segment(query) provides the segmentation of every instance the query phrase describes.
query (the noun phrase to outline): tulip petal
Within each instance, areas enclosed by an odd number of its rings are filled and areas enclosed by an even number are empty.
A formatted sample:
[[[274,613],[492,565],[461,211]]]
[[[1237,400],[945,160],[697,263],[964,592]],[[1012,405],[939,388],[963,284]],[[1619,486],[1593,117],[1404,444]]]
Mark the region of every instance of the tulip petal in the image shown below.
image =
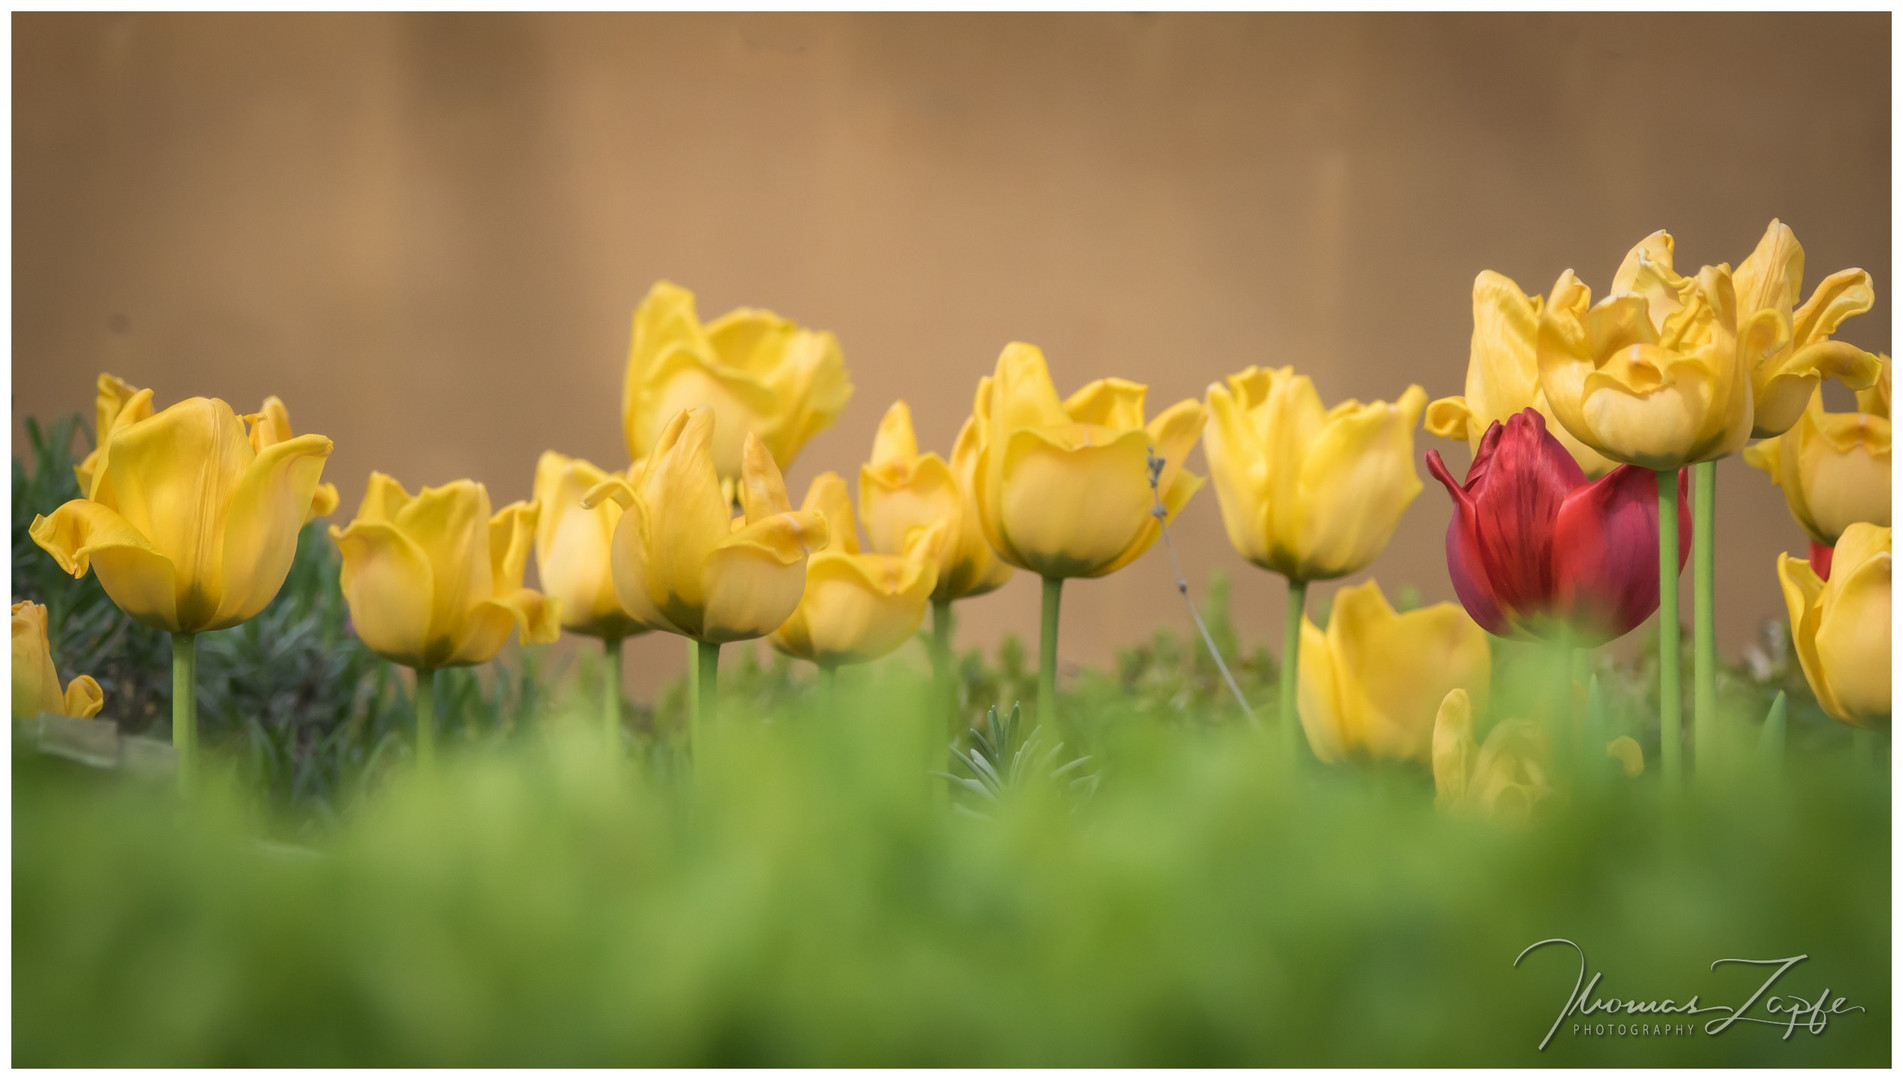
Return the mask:
[[[440,666],[467,666],[484,663],[494,658],[506,642],[511,630],[520,630],[520,642],[525,646],[553,643],[559,636],[559,603],[534,590],[518,588],[472,605],[461,628],[461,635]]]
[[[1165,463],[1157,481],[1159,491],[1168,491],[1184,468],[1189,454],[1201,435],[1208,414],[1203,404],[1193,399],[1185,399],[1166,409],[1144,428],[1151,437],[1154,453]],[[1140,414],[1136,423],[1130,426],[1143,427]]]
[[[1815,640],[1816,652],[1839,711],[1836,716],[1859,726],[1874,727],[1891,714],[1891,553],[1887,550],[1863,551],[1862,536],[1881,532],[1887,541],[1889,530],[1867,527],[1848,530],[1833,555],[1834,573],[1823,589]]]
[[[332,440],[320,435],[304,435],[264,447],[249,465],[224,511],[221,598],[217,613],[202,629],[212,630],[234,626],[255,616],[278,594],[295,556],[298,536],[308,514],[324,463],[332,450]]]
[[[364,495],[354,520],[365,521],[394,521],[403,508],[414,499],[395,478],[381,472],[373,471],[370,475]]]
[[[1804,253],[1792,230],[1780,221],[1773,219],[1754,250],[1738,266],[1733,275],[1739,311],[1747,315],[1766,308],[1787,311],[1797,305],[1804,271]]]
[[[919,629],[937,574],[931,564],[885,555],[851,555],[833,551],[817,553],[808,561],[804,590],[797,614],[788,620],[792,634],[775,633],[775,646],[826,667],[871,661],[893,652],[913,636]]]
[[[826,520],[827,536],[823,550],[852,554],[859,551],[850,495],[845,481],[835,472],[827,471],[816,477],[809,487],[800,509],[804,511],[816,513]]]
[[[1673,237],[1666,230],[1658,230],[1642,239],[1629,250],[1613,277],[1609,292],[1618,293],[1633,292],[1639,288],[1639,281],[1644,263],[1650,262],[1669,270],[1673,263],[1675,245]]]
[[[671,414],[658,413],[645,403],[655,368],[664,355],[679,350],[711,358],[713,349],[700,325],[692,292],[667,281],[656,282],[634,313],[630,349],[624,377],[623,403],[624,433],[631,459],[644,458]]]
[[[1656,474],[1635,466],[1623,466],[1607,476],[1573,490],[1558,507],[1552,542],[1554,610],[1570,622],[1576,646],[1593,647],[1631,631],[1658,608],[1659,507]],[[1682,569],[1691,546],[1690,500],[1685,497],[1687,474],[1679,472],[1679,564]]]
[[[1013,431],[1004,450],[1004,488],[1000,509],[1000,531],[1028,568],[1046,577],[1093,577],[1110,567],[1154,523],[1147,463],[1150,439],[1143,429],[1118,432],[1068,427]]]
[[[782,361],[787,347],[798,327],[794,322],[769,310],[743,307],[723,314],[706,325],[706,337],[720,363],[764,380]]]
[[[725,642],[766,636],[787,620],[798,606],[804,589],[807,556],[823,547],[828,534],[825,516],[813,511],[798,511],[774,516],[747,526],[729,537],[712,552],[706,564],[703,592],[706,599],[697,637],[702,641]]]
[[[495,594],[495,570],[491,553],[491,504],[484,484],[460,479],[436,488],[424,488],[396,517],[394,524],[423,551],[433,569],[429,637],[433,643],[458,640],[462,634],[462,623],[473,606]]]
[[[1484,711],[1491,660],[1485,634],[1458,605],[1442,603],[1397,615],[1373,580],[1336,593],[1326,640],[1340,671],[1338,682],[1345,732],[1376,758],[1427,760],[1431,750],[1433,712],[1452,688],[1466,688],[1477,712]]]
[[[875,467],[894,462],[908,463],[919,456],[918,444],[909,407],[904,400],[896,400],[888,409],[881,421],[876,433],[869,464]]]
[[[333,526],[330,534],[342,553],[341,587],[349,607],[354,632],[374,654],[413,667],[434,666],[431,615],[434,572],[428,554],[393,522],[357,519],[341,530]],[[440,651],[447,652],[448,642],[443,640]]]
[[[699,620],[693,613],[703,607],[705,571],[713,552],[732,532],[732,509],[722,490],[711,452],[715,415],[707,409],[695,409],[677,416],[662,436],[642,478],[640,501],[646,504],[648,540],[643,549],[647,560],[645,571],[652,596],[675,625],[688,626]]]
[[[781,471],[773,456],[759,437],[750,433],[743,452],[741,499],[745,522],[752,523],[792,510]]]
[[[1071,422],[1123,429],[1144,427],[1144,408],[1147,386],[1120,378],[1104,378],[1085,385],[1063,403]]]
[[[661,609],[666,605],[685,616],[690,612],[682,605],[670,604],[668,591],[656,581],[649,568],[649,553],[652,547],[652,531],[646,503],[638,498],[631,498],[615,528],[610,551],[611,578],[617,599],[628,615],[643,626],[692,637],[693,629],[677,621]],[[614,490],[612,481],[597,488],[609,488],[618,494],[627,490],[625,484]]]
[[[1456,688],[1447,693],[1440,706],[1434,722],[1431,747],[1431,766],[1436,789],[1436,806],[1444,810],[1450,808],[1465,796],[1470,787],[1477,746],[1472,733],[1472,709],[1470,697],[1464,689]]]
[[[781,363],[766,383],[777,402],[793,404],[790,411],[784,410],[763,436],[773,457],[783,467],[789,466],[801,448],[819,431],[832,423],[848,404],[855,390],[848,378],[839,344],[834,334],[800,328],[789,343]]]
[[[1302,463],[1298,491],[1301,519],[1296,547],[1303,555],[1303,576],[1316,580],[1342,576],[1366,566],[1387,546],[1403,512],[1423,488],[1413,464],[1413,429],[1425,404],[1425,392],[1418,386],[1410,386],[1396,405],[1378,402],[1344,413],[1326,424]]]
[[[63,710],[65,715],[81,719],[88,719],[97,715],[103,708],[103,690],[91,675],[81,675],[72,680],[66,687],[63,696]]]
[[[654,366],[637,408],[645,418],[638,429],[643,432],[660,429],[663,421],[687,409],[705,410],[710,431],[709,447],[717,475],[730,479],[741,475],[745,442],[749,435],[770,432],[779,409],[774,391],[752,375],[718,365],[708,358],[681,348],[664,354]]]
[[[1479,531],[1480,523],[1472,497],[1455,482],[1437,451],[1429,451],[1426,458],[1430,473],[1441,482],[1453,498],[1455,506],[1445,542],[1449,575],[1457,596],[1470,616],[1487,631],[1499,636],[1511,636],[1515,630],[1506,617],[1501,600],[1495,596]],[[1489,434],[1493,435],[1501,429],[1497,422]]]
[[[1451,396],[1434,400],[1428,405],[1425,416],[1425,427],[1430,433],[1442,438],[1461,441],[1470,441],[1470,424],[1477,424],[1477,419],[1464,396]],[[1473,431],[1474,438],[1478,437],[1479,431]]]
[[[1837,329],[1846,318],[1872,310],[1876,299],[1869,273],[1859,269],[1846,269],[1829,275],[1821,282],[1802,306],[1792,313],[1793,345],[1797,350],[1820,343]],[[1852,389],[1864,389],[1862,385],[1849,384]]]
[[[1345,759],[1350,738],[1345,729],[1348,721],[1341,698],[1341,680],[1325,634],[1304,616],[1301,631],[1301,642],[1297,659],[1298,677],[1298,715],[1308,744],[1318,760],[1329,765]]]
[[[1777,566],[1779,579],[1785,598],[1794,648],[1807,681],[1826,712],[1841,720],[1849,715],[1831,690],[1819,659],[1816,638],[1822,615],[1820,600],[1825,586],[1807,562],[1781,553]]]
[[[64,571],[79,578],[90,569],[97,573],[102,587],[121,610],[140,622],[172,633],[190,629],[179,622],[176,567],[113,508],[80,498],[61,505],[51,516],[36,517],[28,531],[35,543],[54,557]]]
[[[1216,489],[1221,517],[1233,548],[1245,559],[1263,568],[1271,568],[1272,529],[1268,487],[1268,466],[1264,456],[1267,446],[1256,434],[1235,394],[1228,386],[1218,383],[1209,385],[1206,397],[1210,420],[1204,431],[1204,451]]]
[[[541,511],[540,503],[517,501],[496,512],[489,522],[489,549],[493,582],[493,594],[498,596],[520,588]]]

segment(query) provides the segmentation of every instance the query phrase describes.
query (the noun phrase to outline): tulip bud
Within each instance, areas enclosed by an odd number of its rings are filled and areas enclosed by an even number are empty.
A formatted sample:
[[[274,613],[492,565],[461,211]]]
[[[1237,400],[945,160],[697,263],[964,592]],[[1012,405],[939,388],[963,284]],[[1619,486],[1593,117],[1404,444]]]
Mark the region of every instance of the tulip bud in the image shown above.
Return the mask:
[[[1746,448],[1744,461],[1767,473],[1783,492],[1790,513],[1810,535],[1814,545],[1827,551],[1850,525],[1859,521],[1888,526],[1891,520],[1890,451],[1891,432],[1887,404],[1890,370],[1888,356],[1881,358],[1881,374],[1877,384],[1859,395],[1859,412],[1837,413],[1824,411],[1821,390],[1814,390],[1808,407],[1788,432]],[[1828,555],[1818,574],[1828,577]]]
[[[622,609],[614,588],[611,566],[611,537],[623,512],[620,504],[608,499],[588,509],[581,505],[585,495],[609,477],[609,473],[584,460],[546,451],[538,461],[532,495],[539,508],[535,528],[535,553],[541,591],[558,602],[563,630],[612,641],[639,633],[645,629]]]
[[[12,605],[12,712],[15,717],[30,718],[49,713],[85,719],[98,715],[103,705],[103,692],[91,675],[79,675],[62,688],[50,650],[47,628],[47,612],[45,606],[22,600]]]
[[[904,555],[913,531],[943,524],[934,550],[926,553],[939,567],[933,601],[947,602],[989,593],[1009,579],[1013,568],[999,559],[986,540],[978,518],[972,480],[979,455],[978,427],[968,418],[959,433],[949,465],[935,453],[919,454],[907,403],[898,400],[889,409],[880,426],[870,461],[860,470],[860,511],[872,551],[888,555]]]

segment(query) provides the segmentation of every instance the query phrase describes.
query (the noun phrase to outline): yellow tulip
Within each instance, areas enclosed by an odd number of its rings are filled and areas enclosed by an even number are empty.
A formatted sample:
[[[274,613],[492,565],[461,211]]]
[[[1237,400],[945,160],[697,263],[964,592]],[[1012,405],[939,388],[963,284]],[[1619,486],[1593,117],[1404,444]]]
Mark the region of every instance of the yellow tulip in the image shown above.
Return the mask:
[[[715,468],[712,446],[716,416],[709,409],[697,408],[678,413],[659,434],[653,453],[638,466],[631,479],[610,476],[586,495],[584,507],[612,498],[625,509],[613,533],[611,563],[616,592],[624,609],[640,624],[713,644],[766,636],[787,620],[798,606],[805,584],[808,553],[824,545],[828,534],[825,516],[815,510],[792,511],[779,469],[759,435],[749,433],[744,447],[740,489],[744,514],[735,519]]]
[[[1039,348],[1014,342],[1004,349],[993,376],[981,380],[973,411],[978,446],[973,483],[979,521],[987,541],[1006,562],[1050,579],[1103,576],[1123,567],[1147,550],[1159,534],[1147,462],[1152,451],[1165,461],[1157,482],[1169,521],[1204,482],[1182,466],[1202,427],[1205,413],[1200,403],[1185,399],[1144,424],[1145,386],[1119,379],[1102,379],[1087,385],[1065,400],[1059,398]]]
[[[342,529],[329,529],[342,554],[341,584],[355,632],[372,652],[400,664],[426,670],[483,663],[494,657],[515,629],[525,645],[551,643],[559,634],[557,603],[521,585],[537,518],[536,503],[516,502],[491,515],[490,497],[482,484],[463,479],[410,496],[394,478],[374,471],[355,519]]]
[[[1837,542],[1827,583],[1820,580],[1807,561],[1784,553],[1778,560],[1778,573],[1786,601],[1795,649],[1804,673],[1821,706],[1831,717],[1861,728],[1885,727],[1891,711],[1890,657],[1891,623],[1891,528],[1862,522],[1849,525]]]
[[[1304,617],[1299,655],[1299,715],[1310,746],[1320,761],[1332,763],[1348,759],[1428,760],[1436,712],[1451,689],[1463,689],[1485,709],[1490,675],[1490,651],[1485,632],[1456,604],[1446,602],[1397,615],[1373,580],[1338,591],[1326,633]]]
[[[1441,438],[1467,441],[1475,454],[1487,429],[1495,422],[1503,423],[1527,407],[1533,408],[1546,419],[1547,425],[1590,478],[1612,471],[1616,464],[1573,437],[1557,420],[1538,381],[1537,340],[1543,303],[1540,295],[1527,296],[1512,279],[1490,270],[1479,273],[1473,287],[1473,323],[1465,395],[1438,399],[1427,406],[1425,427]]]
[[[918,631],[939,572],[929,552],[939,546],[939,534],[949,530],[943,521],[912,531],[910,551],[905,556],[860,552],[847,485],[836,473],[824,472],[812,482],[801,508],[824,516],[827,535],[825,545],[809,557],[803,595],[793,615],[770,636],[771,645],[783,652],[827,668],[873,660],[893,652]]]
[[[47,612],[45,606],[23,600],[12,605],[12,711],[15,716],[29,718],[48,713],[88,719],[101,711],[104,693],[91,675],[80,675],[62,688],[50,650],[47,628]]]
[[[1427,399],[1421,387],[1409,386],[1397,403],[1347,401],[1325,411],[1309,377],[1295,375],[1292,368],[1267,370],[1252,367],[1207,390],[1211,422],[1204,434],[1204,445],[1228,537],[1238,553],[1251,562],[1298,581],[1333,579],[1365,568],[1387,545],[1404,510],[1422,489],[1413,457],[1413,431]]]
[[[1456,687],[1444,696],[1433,723],[1431,757],[1436,789],[1436,806],[1444,811],[1475,814],[1500,820],[1523,822],[1530,818],[1535,807],[1552,793],[1547,742],[1539,726],[1527,720],[1504,720],[1494,726],[1481,746],[1473,736],[1473,707],[1468,691]]]
[[[1754,437],[1782,435],[1798,420],[1824,378],[1836,378],[1853,390],[1865,390],[1876,380],[1881,366],[1878,356],[1829,337],[1846,318],[1869,311],[1876,300],[1869,275],[1861,269],[1842,270],[1828,276],[1799,307],[1804,270],[1804,252],[1791,229],[1774,218],[1753,252],[1739,265],[1733,276],[1741,327],[1763,314],[1773,320],[1772,345],[1753,354]]]
[[[1012,567],[999,559],[984,536],[974,500],[972,478],[979,456],[978,427],[969,417],[960,430],[949,465],[935,453],[920,455],[908,405],[902,400],[889,407],[876,435],[870,462],[860,471],[860,513],[872,551],[887,555],[905,555],[916,532],[943,523],[932,551],[924,553],[939,566],[933,602],[947,602],[992,592],[1010,578]]]
[[[588,461],[546,450],[538,460],[532,496],[540,508],[535,527],[535,553],[541,590],[558,602],[562,627],[571,632],[612,641],[639,633],[646,629],[623,610],[615,592],[611,563],[612,537],[623,512],[619,503],[609,500],[584,509],[582,498],[611,475]]]
[[[107,594],[132,618],[177,635],[235,626],[257,614],[277,594],[291,566],[300,527],[311,507],[332,441],[320,435],[303,435],[256,448],[240,418],[221,400],[194,397],[147,418],[113,427],[90,487],[90,497],[73,500],[33,522],[29,535],[75,577],[95,569]]]
[[[1673,239],[1658,231],[1629,251],[1604,299],[1593,305],[1590,290],[1569,269],[1560,276],[1542,311],[1537,347],[1541,387],[1562,429],[1610,460],[1662,471],[1725,456],[1743,447],[1753,428],[1752,357],[1768,355],[1777,347],[1777,321],[1767,310],[1740,321],[1731,273],[1724,267],[1704,267],[1695,278],[1680,277],[1672,268]]]
[[[1823,409],[1821,390],[1814,390],[1809,407],[1788,432],[1760,442],[1744,450],[1744,461],[1766,472],[1782,490],[1791,513],[1819,545],[1832,546],[1851,523],[1867,522],[1888,527],[1891,521],[1890,459],[1892,426],[1886,412],[1890,377],[1888,357],[1883,357],[1880,383],[1859,395],[1859,405],[1882,412],[1830,413]]]
[[[154,414],[152,390],[137,388],[107,372],[98,376],[95,408],[97,445],[74,469],[82,494],[90,496],[94,477],[101,474],[101,463],[106,459],[110,436],[114,431],[150,417]],[[281,400],[274,395],[266,398],[258,413],[240,416],[249,428],[248,436],[254,451],[262,451],[267,447],[294,438],[288,411]],[[334,512],[339,500],[337,489],[329,483],[319,483],[305,517],[305,522]]]
[[[691,292],[664,280],[652,288],[635,313],[623,398],[624,430],[631,459],[648,457],[669,419],[690,407],[709,409],[714,419],[711,452],[719,477],[730,482],[740,479],[746,438],[757,435],[782,471],[812,436],[832,423],[853,394],[836,336],[804,328],[769,311],[746,308],[733,310],[702,327]]]

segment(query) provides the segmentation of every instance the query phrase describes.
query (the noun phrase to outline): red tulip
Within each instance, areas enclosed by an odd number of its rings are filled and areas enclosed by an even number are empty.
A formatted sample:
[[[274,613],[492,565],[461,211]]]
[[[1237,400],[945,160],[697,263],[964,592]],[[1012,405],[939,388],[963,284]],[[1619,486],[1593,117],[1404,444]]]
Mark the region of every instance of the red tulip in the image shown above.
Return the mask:
[[[1497,635],[1557,640],[1563,628],[1574,645],[1597,645],[1629,632],[1658,607],[1658,498],[1655,472],[1627,464],[1592,482],[1530,407],[1486,430],[1463,486],[1455,482],[1437,452],[1427,453],[1427,466],[1451,493],[1456,504],[1446,543],[1450,576],[1463,606],[1482,627]],[[1690,516],[1684,471],[1679,471],[1679,561],[1682,568],[1690,547]]]

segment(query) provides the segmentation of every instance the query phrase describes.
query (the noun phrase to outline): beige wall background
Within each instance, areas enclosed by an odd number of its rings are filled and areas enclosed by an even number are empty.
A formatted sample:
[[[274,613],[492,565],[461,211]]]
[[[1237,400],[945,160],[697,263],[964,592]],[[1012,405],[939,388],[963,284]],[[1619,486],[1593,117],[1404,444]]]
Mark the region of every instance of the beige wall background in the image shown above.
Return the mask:
[[[500,501],[528,496],[535,456],[546,447],[622,465],[618,402],[632,306],[662,276],[696,289],[706,316],[746,303],[838,332],[858,392],[839,424],[812,440],[788,476],[795,498],[821,469],[855,473],[888,402],[908,399],[924,442],[945,451],[1004,342],[1022,338],[1045,348],[1061,391],[1111,373],[1149,383],[1153,411],[1249,364],[1292,364],[1313,375],[1325,399],[1394,397],[1411,381],[1438,397],[1463,387],[1473,275],[1492,267],[1541,292],[1568,266],[1602,287],[1628,245],[1660,226],[1675,231],[1682,265],[1742,259],[1773,215],[1794,226],[1812,277],[1852,264],[1871,270],[1883,300],[1839,335],[1873,350],[1890,348],[1889,15],[98,15],[14,15],[13,421],[89,409],[100,369],[155,387],[162,402],[202,393],[247,406],[279,393],[299,426],[336,439],[328,473],[352,508],[372,467],[414,486],[473,475]],[[1774,487],[1734,459],[1720,467],[1720,644],[1732,654],[1781,608],[1772,560],[1806,543]],[[1064,660],[1101,663],[1163,622],[1188,627],[1160,549],[1115,576],[1066,589]],[[1174,532],[1195,585],[1218,566],[1230,574],[1246,639],[1278,634],[1284,586],[1232,554],[1208,490],[1191,502]],[[1450,504],[1423,469],[1424,489],[1374,573],[1386,588],[1451,599],[1441,548]],[[1025,579],[961,608],[965,641],[1035,634],[1036,583]],[[683,649],[666,638],[629,646],[637,693],[682,669]],[[1417,454],[1437,445],[1459,469],[1467,451],[1421,434]]]

